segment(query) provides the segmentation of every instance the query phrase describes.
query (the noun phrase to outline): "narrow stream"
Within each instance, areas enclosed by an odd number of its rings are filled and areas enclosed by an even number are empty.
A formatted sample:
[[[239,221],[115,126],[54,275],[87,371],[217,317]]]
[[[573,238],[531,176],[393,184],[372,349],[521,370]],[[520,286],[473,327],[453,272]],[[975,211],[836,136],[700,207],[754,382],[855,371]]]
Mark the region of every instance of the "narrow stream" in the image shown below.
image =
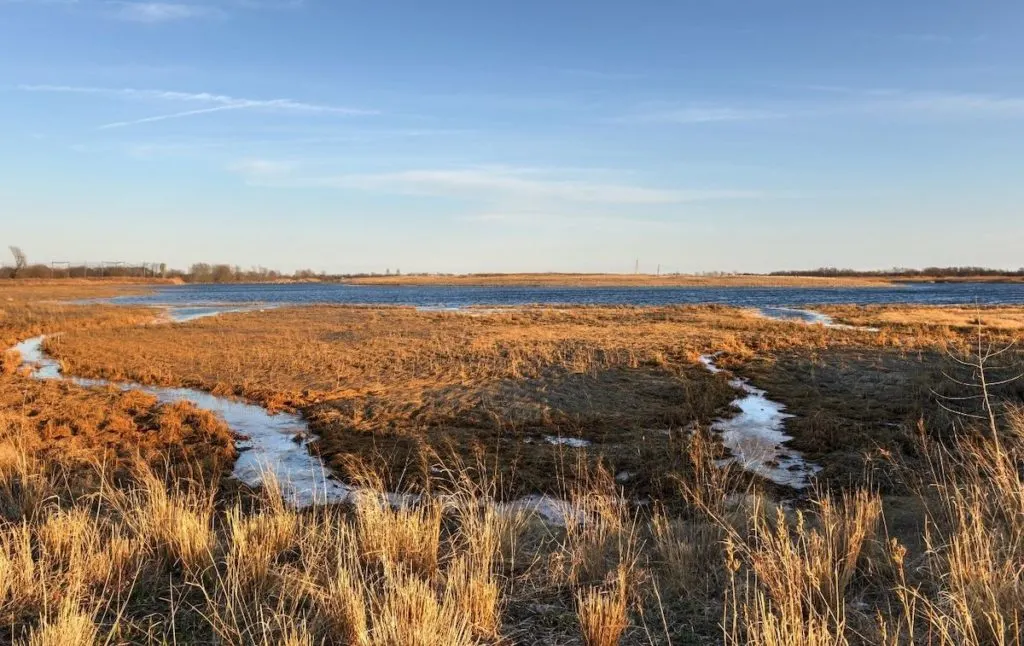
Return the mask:
[[[752,386],[746,379],[735,377],[729,380],[730,386],[743,392],[743,396],[733,400],[732,405],[741,411],[733,417],[717,419],[710,428],[719,433],[725,446],[731,451],[732,456],[721,463],[735,462],[743,468],[778,484],[798,489],[806,488],[810,483],[810,477],[820,471],[820,467],[806,461],[802,453],[785,445],[792,437],[784,432],[785,420],[794,416],[784,412],[785,405],[768,399],[766,391]],[[703,355],[700,360],[714,375],[724,371],[715,364],[715,356]]]
[[[340,502],[349,498],[353,490],[328,476],[320,460],[308,452],[310,434],[306,422],[296,415],[287,413],[271,414],[262,407],[192,389],[150,386],[134,383],[116,383],[100,379],[88,379],[63,375],[58,362],[46,355],[42,348],[45,337],[39,336],[20,343],[13,348],[20,353],[23,365],[31,368],[33,377],[46,380],[66,380],[84,387],[111,386],[125,390],[138,390],[151,394],[164,404],[186,399],[200,408],[219,414],[239,438],[236,443],[239,454],[232,474],[241,481],[253,486],[259,485],[267,471],[272,471],[281,484],[285,494],[295,505],[304,506],[316,503]]]
[[[801,490],[809,486],[811,477],[821,470],[820,466],[808,462],[800,452],[785,445],[792,437],[785,433],[785,420],[794,416],[785,412],[785,405],[767,398],[767,392],[752,385],[746,379],[734,377],[728,383],[745,395],[732,401],[732,405],[741,411],[731,418],[720,418],[713,423],[711,428],[719,433],[725,445],[733,455],[723,463],[736,462],[743,468],[778,484]],[[866,332],[878,332],[877,328],[839,324],[826,314],[811,310],[787,307],[761,307],[758,311],[763,317],[775,320]],[[716,374],[723,371],[715,364],[715,355],[704,355],[699,359],[709,371]]]

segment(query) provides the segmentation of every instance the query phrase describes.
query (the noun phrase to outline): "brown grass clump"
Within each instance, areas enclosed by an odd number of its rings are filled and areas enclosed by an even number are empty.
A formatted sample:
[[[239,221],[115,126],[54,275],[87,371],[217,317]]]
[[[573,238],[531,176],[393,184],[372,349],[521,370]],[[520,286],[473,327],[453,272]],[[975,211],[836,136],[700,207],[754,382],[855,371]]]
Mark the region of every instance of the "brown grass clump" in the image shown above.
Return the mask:
[[[21,355],[15,350],[7,350],[9,351],[0,352],[0,376],[5,375],[11,375],[15,373],[21,365]]]
[[[360,646],[370,645],[369,628],[369,621],[367,617],[367,593],[364,582],[360,577],[357,559],[343,567],[339,567],[327,584],[319,602],[327,625],[331,633],[337,636],[344,643]]]
[[[565,542],[554,564],[559,567],[552,572],[563,576],[566,582],[572,585],[590,584],[604,580],[610,573],[623,569],[632,573],[637,561],[639,534],[639,521],[629,503],[618,489],[612,477],[603,468],[588,474],[584,484],[577,484],[569,497],[570,504],[563,507],[563,520],[565,527]]]
[[[584,645],[589,646],[617,646],[629,625],[628,614],[628,595],[627,582],[629,577],[625,567],[620,566],[615,575],[613,583],[606,590],[594,589],[579,594],[577,598],[577,609]]]
[[[385,566],[393,565],[408,569],[425,576],[432,576],[437,571],[441,521],[441,511],[438,504],[428,500],[416,505],[401,504],[395,508],[386,500],[371,493],[359,497],[356,504],[357,534],[362,553]]]
[[[1020,467],[1024,462],[1024,415],[1018,407],[1010,411],[1000,442],[970,434],[961,437],[953,447],[925,446],[931,456],[931,489],[922,492],[929,504],[929,526],[925,538],[926,551],[924,565],[929,580],[941,581],[941,595],[933,598],[914,585],[905,567],[906,549],[896,543],[891,547],[891,554],[899,572],[900,590],[907,624],[917,631],[926,630],[937,644],[1021,644],[1024,638],[1024,571],[1020,565],[1024,560],[1024,482]]]
[[[135,510],[128,517],[138,524],[132,528],[135,534],[146,537],[150,543],[150,549],[169,566],[181,568],[189,572],[200,572],[212,563],[214,539],[212,531],[213,501],[208,493],[197,488],[177,490],[177,483],[170,490],[152,474],[143,471],[139,484],[124,500],[120,513],[125,514],[128,509]]]
[[[227,522],[229,537],[228,565],[230,570],[237,573],[238,585],[257,593],[264,591],[268,586],[273,584],[271,574],[281,555],[297,542],[298,518],[294,511],[278,505],[268,510],[247,515],[237,506],[228,511]]]
[[[881,508],[881,500],[863,491],[837,502],[829,495],[818,498],[818,508],[812,520],[799,510],[792,523],[780,508],[772,519],[758,503],[751,512],[752,526],[750,539],[745,540],[732,531],[725,545],[729,560],[738,558],[752,576],[752,587],[748,587],[743,600],[736,600],[745,625],[754,628],[755,634],[733,634],[734,643],[792,643],[798,635],[804,640],[799,643],[821,643],[820,637],[844,633],[846,624],[845,609],[846,593],[857,569],[866,541],[875,539]]]
[[[154,397],[137,391],[124,392],[114,389],[89,390],[58,382],[42,382],[18,377],[0,378],[0,419],[7,422],[22,452],[6,457],[0,452],[0,469],[17,469],[21,453],[35,454],[42,458],[59,458],[64,462],[77,462],[85,466],[98,462],[110,464],[123,476],[139,458],[160,470],[196,472],[206,478],[219,477],[230,470],[236,457],[233,434],[223,421],[207,411],[201,410],[187,402],[159,405]],[[36,486],[30,479],[19,479],[20,487]]]
[[[0,519],[14,520],[31,519],[43,510],[44,506],[55,495],[56,487],[52,477],[26,447],[26,443],[22,437],[13,436],[0,444]],[[0,423],[4,423],[1,416]]]
[[[32,630],[24,644],[28,646],[94,646],[100,638],[100,631],[92,616],[70,603],[61,604],[59,609],[54,616],[45,617],[37,628]]]
[[[446,596],[458,609],[459,614],[467,620],[474,634],[483,638],[494,639],[499,636],[502,595],[501,585],[493,565],[476,561],[468,557],[459,557],[448,566],[446,584]]]
[[[463,614],[460,607],[444,596],[438,596],[425,580],[397,571],[387,573],[384,591],[373,607],[375,617],[371,643],[375,646],[440,646],[444,645],[461,646],[475,643],[469,617]]]
[[[651,521],[652,534],[651,557],[659,574],[658,580],[664,594],[697,599],[713,596],[724,571],[718,568],[709,568],[707,564],[722,562],[721,546],[724,536],[721,528],[712,523],[680,518],[672,518],[664,514],[656,514]]]

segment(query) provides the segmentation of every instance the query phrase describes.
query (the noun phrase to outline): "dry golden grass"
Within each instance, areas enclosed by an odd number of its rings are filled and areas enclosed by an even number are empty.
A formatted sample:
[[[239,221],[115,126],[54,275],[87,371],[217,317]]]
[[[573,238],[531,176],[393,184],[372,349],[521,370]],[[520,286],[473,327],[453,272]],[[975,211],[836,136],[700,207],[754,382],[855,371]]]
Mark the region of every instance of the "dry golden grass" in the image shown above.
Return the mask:
[[[87,466],[96,463],[108,463],[111,471],[120,474],[140,460],[160,470],[193,472],[196,477],[217,478],[230,470],[236,457],[233,434],[223,421],[208,411],[199,409],[187,402],[159,405],[155,397],[138,391],[123,392],[115,389],[86,390],[61,382],[41,382],[17,376],[0,376],[0,420],[18,431],[18,445],[44,458]]]
[[[734,643],[821,643],[819,636],[841,635],[845,632],[847,591],[860,562],[866,541],[876,538],[881,508],[881,500],[862,491],[838,502],[826,494],[817,500],[818,508],[812,517],[799,510],[792,522],[780,508],[772,518],[758,503],[751,511],[752,526],[748,537],[732,530],[725,542],[729,560],[739,559],[751,578],[742,598],[732,600],[738,607],[731,611],[742,615],[744,624],[756,630],[733,635]]]
[[[883,500],[869,491],[816,495],[792,512],[769,504],[711,468],[712,455],[695,438],[690,457],[707,462],[680,484],[690,507],[649,517],[632,511],[604,473],[594,472],[572,492],[577,506],[566,527],[532,533],[533,521],[504,516],[494,504],[494,492],[463,469],[464,483],[446,499],[427,499],[394,508],[380,503],[383,491],[369,491],[355,506],[294,510],[284,503],[272,481],[254,498],[238,498],[212,481],[159,478],[140,463],[129,477],[67,477],[81,469],[25,447],[17,420],[4,417],[0,442],[0,488],[5,498],[6,520],[0,521],[0,642],[35,644],[139,643],[144,644],[358,644],[367,646],[518,643],[611,644],[720,643],[777,646],[784,644],[1019,644],[1022,636],[1024,495],[1019,466],[1024,458],[1024,417],[1014,412],[1001,421],[999,444],[982,433],[965,436],[956,446],[921,445],[933,469],[908,475],[916,482],[929,527],[924,550],[910,553],[900,539],[887,537],[880,519]],[[719,613],[721,625],[701,623],[708,614]],[[366,472],[363,482],[381,482],[381,476]],[[718,573],[700,579],[698,568]]]
[[[75,373],[165,384],[190,384],[237,393],[268,405],[302,405],[334,398],[384,396],[422,404],[424,391],[506,381],[524,382],[552,376],[549,371],[592,376],[614,369],[680,371],[691,368],[702,352],[724,352],[734,363],[758,354],[843,347],[890,347],[908,349],[942,346],[962,338],[961,331],[940,326],[908,335],[888,326],[876,333],[766,320],[750,311],[719,306],[534,308],[453,312],[424,312],[408,308],[316,306],[230,314],[182,325],[98,330],[63,335],[49,346]],[[368,411],[348,412],[361,421]]]
[[[967,331],[974,331],[980,323],[990,334],[995,331],[1008,331],[1013,332],[1024,329],[1024,308],[1007,306],[955,307],[951,306],[919,306],[911,307],[891,306],[867,306],[857,307],[829,306],[821,309],[849,324],[867,326],[887,326],[908,331],[930,327],[943,327]]]
[[[357,534],[361,553],[371,560],[386,565],[392,564],[427,577],[433,576],[438,568],[441,510],[438,503],[429,501],[419,505],[393,507],[385,500],[373,495],[362,495],[357,502]]]
[[[544,436],[579,438],[593,442],[612,471],[638,474],[628,485],[638,495],[660,494],[666,485],[660,475],[674,470],[671,430],[711,422],[735,395],[724,377],[710,374],[696,361],[701,353],[723,352],[719,363],[743,372],[751,363],[791,354],[803,360],[843,351],[864,351],[896,364],[912,354],[964,344],[967,331],[945,326],[926,326],[908,333],[895,324],[870,332],[766,320],[747,310],[713,306],[655,308],[535,308],[457,313],[423,312],[407,308],[309,307],[225,315],[184,325],[102,329],[68,333],[48,341],[47,347],[71,373],[165,385],[184,385],[247,398],[267,406],[299,408],[318,435],[316,448],[333,470],[350,479],[352,455],[391,467],[386,485],[426,487],[432,455],[457,453],[467,462],[482,460],[519,490],[561,493],[555,485],[575,468],[571,450],[546,443]],[[807,404],[797,424],[800,449],[825,454],[848,436],[837,423],[815,424],[814,407]],[[800,373],[769,365],[755,376],[785,403],[801,404],[800,397],[820,398]],[[859,452],[878,443],[892,449],[885,424],[911,417],[919,397],[901,385],[899,392],[882,397],[909,403],[897,419],[874,420],[867,412],[866,428],[844,451]],[[847,398],[837,410],[878,400],[875,392]],[[849,479],[853,462],[849,459],[832,477]],[[858,367],[861,376],[872,375],[870,366]]]
[[[455,275],[371,276],[346,279],[345,283],[361,285],[433,285],[456,286],[561,286],[612,287],[718,287],[741,286],[776,287],[874,287],[888,285],[891,281],[885,278],[816,277],[755,275],[724,275],[716,276],[669,274],[663,275],[641,274],[586,274],[564,273],[520,273],[516,274],[475,274]]]
[[[629,573],[621,565],[614,578],[614,582],[606,590],[594,589],[579,593],[577,611],[585,646],[618,646],[625,630],[629,627],[628,606],[628,585]]]
[[[142,288],[127,285],[72,281],[19,281],[0,281],[0,349],[4,349],[24,339],[41,334],[60,332],[75,329],[92,329],[108,326],[126,326],[143,324],[154,318],[155,312],[142,308],[94,304],[72,304],[68,301],[103,298],[142,292]],[[0,375],[5,371],[0,363]]]

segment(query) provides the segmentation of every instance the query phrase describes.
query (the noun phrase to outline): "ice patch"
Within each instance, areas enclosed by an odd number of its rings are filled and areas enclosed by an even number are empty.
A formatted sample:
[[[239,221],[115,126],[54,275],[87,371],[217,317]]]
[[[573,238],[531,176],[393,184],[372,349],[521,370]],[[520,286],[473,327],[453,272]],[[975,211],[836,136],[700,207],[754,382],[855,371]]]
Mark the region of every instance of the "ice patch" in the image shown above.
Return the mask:
[[[732,405],[741,411],[733,417],[717,419],[710,428],[719,433],[725,446],[731,451],[733,457],[722,463],[736,462],[743,468],[778,484],[800,489],[809,486],[809,478],[819,471],[820,467],[807,462],[801,453],[784,445],[793,438],[784,432],[785,420],[794,416],[784,412],[785,406],[767,398],[767,392],[753,386],[746,379],[734,378],[729,381],[730,386],[743,392],[744,396],[733,400]],[[704,355],[699,360],[715,375],[723,370],[715,364],[715,355]]]
[[[584,448],[591,445],[590,441],[578,438],[567,437],[545,436],[545,440],[549,443],[555,445],[562,445],[569,446],[573,448]]]
[[[879,332],[879,328],[864,326],[858,326],[836,323],[832,317],[823,313],[805,309],[782,307],[765,307],[758,310],[761,316],[775,320],[792,321],[810,324],[819,324],[829,328],[869,332]]]

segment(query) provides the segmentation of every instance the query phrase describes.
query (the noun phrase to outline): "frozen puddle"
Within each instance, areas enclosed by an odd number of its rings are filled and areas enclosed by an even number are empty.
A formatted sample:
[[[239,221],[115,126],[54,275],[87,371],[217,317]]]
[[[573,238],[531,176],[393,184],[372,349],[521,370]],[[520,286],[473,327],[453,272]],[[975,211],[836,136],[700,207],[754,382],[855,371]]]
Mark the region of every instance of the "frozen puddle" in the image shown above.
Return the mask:
[[[590,441],[578,438],[571,437],[551,436],[545,436],[544,439],[549,443],[555,445],[564,445],[573,448],[585,448],[591,445]]]
[[[735,399],[731,404],[741,411],[731,418],[721,418],[713,423],[711,428],[720,434],[724,445],[731,451],[733,457],[722,462],[737,462],[743,468],[778,484],[800,489],[809,486],[809,478],[820,470],[818,466],[808,463],[800,452],[785,446],[786,441],[793,439],[784,432],[785,420],[793,416],[784,412],[785,406],[766,397],[766,391],[754,387],[746,379],[734,378],[728,382],[732,387],[743,392],[744,396]],[[716,365],[714,356],[704,355],[700,359],[710,372],[717,374],[723,371]]]
[[[759,310],[760,314],[766,318],[778,320],[785,320],[801,322],[811,324],[821,324],[827,326],[834,326],[833,319],[828,315],[810,310],[782,307],[764,307]]]
[[[271,308],[265,305],[239,306],[216,305],[174,306],[163,306],[165,313],[163,318],[155,322],[160,323],[183,323],[216,316],[227,313],[240,312],[263,311]]]
[[[148,386],[132,382],[120,383],[62,375],[59,363],[43,351],[44,335],[18,343],[13,349],[19,352],[23,367],[29,368],[34,378],[44,380],[64,380],[85,387],[113,387],[125,390],[137,390],[151,394],[164,404],[185,400],[201,408],[218,414],[237,435],[236,446],[239,453],[232,476],[251,486],[258,486],[269,471],[280,483],[284,496],[293,504],[300,507],[316,504],[355,502],[357,496],[367,493],[329,477],[320,459],[308,451],[311,435],[307,424],[299,416],[287,413],[272,414],[260,406],[214,395],[195,389]],[[552,524],[562,525],[575,516],[568,502],[544,496],[530,496],[518,500],[497,505],[500,509],[533,514]],[[383,498],[393,506],[407,505],[417,497],[406,494],[386,493]]]
[[[809,324],[819,324],[829,328],[869,332],[879,332],[879,328],[836,323],[832,317],[823,313],[805,309],[781,307],[765,307],[758,310],[761,316],[774,320],[799,322]]]
[[[167,307],[166,310],[167,321],[174,323],[180,323],[192,321],[219,315],[228,312],[247,311],[241,308],[209,307],[204,306],[200,307]]]

